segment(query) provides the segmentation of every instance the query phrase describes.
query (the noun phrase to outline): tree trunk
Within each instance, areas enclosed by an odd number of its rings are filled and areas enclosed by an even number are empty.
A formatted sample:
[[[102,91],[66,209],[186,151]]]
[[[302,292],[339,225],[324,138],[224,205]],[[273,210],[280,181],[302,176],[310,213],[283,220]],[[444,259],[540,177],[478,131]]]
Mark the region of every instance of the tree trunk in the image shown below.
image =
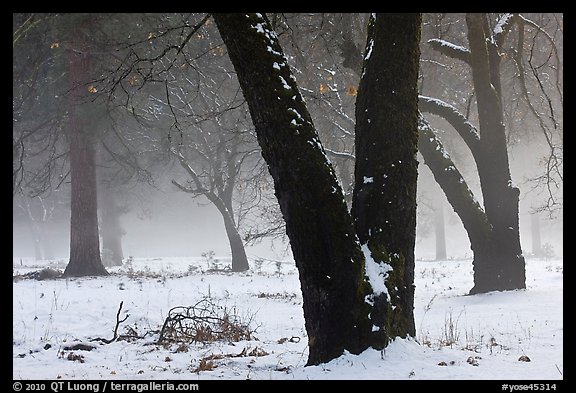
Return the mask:
[[[265,16],[260,14],[214,14],[214,18],[234,66],[256,130],[258,141],[274,182],[275,192],[283,215],[300,279],[309,350],[308,365],[323,363],[341,355],[345,349],[356,354],[368,347],[373,324],[369,317],[371,306],[364,301],[369,292],[364,280],[364,259],[356,238],[340,185],[319,141],[318,136],[278,41]]]
[[[444,204],[438,197],[435,202],[434,211],[435,242],[436,250],[435,261],[447,260],[446,243],[445,230],[444,207],[443,209]]]
[[[249,265],[246,254],[243,241],[237,229],[233,219],[227,212],[221,212],[224,222],[227,236],[229,241],[232,258],[231,268],[233,272],[240,272],[245,271],[249,269]]]
[[[371,14],[363,70],[356,103],[356,120],[355,141],[356,155],[354,200],[352,209],[357,235],[366,255],[367,270],[370,284],[376,289],[375,277],[386,285],[386,290],[374,296],[374,315],[377,325],[386,327],[374,333],[374,347],[383,348],[394,337],[415,336],[415,327],[413,311],[414,293],[414,255],[416,219],[417,150],[418,132],[418,103],[417,82],[419,66],[419,50],[421,14]],[[387,271],[383,277],[370,276],[371,265],[380,272]]]
[[[31,216],[29,216],[27,222],[32,239],[34,250],[34,257],[35,261],[39,261],[43,259],[43,256],[41,247],[40,236],[38,226]]]
[[[530,215],[531,219],[531,227],[532,249],[533,256],[538,258],[543,256],[541,241],[541,237],[540,222],[539,218],[538,213],[534,213]]]
[[[471,13],[466,16],[470,49],[470,63],[478,110],[481,154],[477,164],[482,190],[486,215],[492,227],[490,257],[483,263],[475,263],[474,268],[475,285],[471,293],[485,292],[492,290],[507,290],[525,288],[525,263],[520,244],[519,229],[519,189],[512,186],[508,157],[505,130],[499,85],[499,67],[500,57],[491,47],[495,44],[489,39],[491,35],[486,29],[488,25],[486,14]]]
[[[70,151],[71,193],[70,259],[63,276],[108,275],[107,271],[102,264],[100,254],[97,207],[97,190],[94,141],[90,131],[94,131],[83,119],[81,106],[89,105],[84,102],[88,89],[85,84],[89,70],[90,62],[88,55],[82,51],[69,51],[69,69],[72,88],[70,95],[69,128]]]
[[[46,260],[53,260],[54,258],[54,253],[51,241],[48,236],[46,229],[46,222],[43,221],[40,226],[39,234],[40,238],[40,242],[42,249],[43,258]]]
[[[105,266],[122,266],[122,262],[124,258],[122,246],[122,237],[125,233],[120,225],[121,208],[116,204],[112,189],[103,189],[100,200],[102,213],[101,217],[102,225],[101,229],[102,241],[102,261]]]

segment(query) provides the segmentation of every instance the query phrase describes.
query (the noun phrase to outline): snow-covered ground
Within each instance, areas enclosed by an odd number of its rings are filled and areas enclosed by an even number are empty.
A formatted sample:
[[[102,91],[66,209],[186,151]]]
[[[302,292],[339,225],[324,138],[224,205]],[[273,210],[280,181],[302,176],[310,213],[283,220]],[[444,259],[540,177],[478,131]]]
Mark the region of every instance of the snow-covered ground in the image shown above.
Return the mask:
[[[472,266],[470,260],[433,261],[416,261],[415,292],[416,338],[393,341],[384,351],[368,350],[359,355],[346,354],[322,366],[305,367],[307,356],[307,340],[302,311],[302,301],[296,267],[289,261],[251,261],[252,271],[240,274],[207,270],[226,266],[226,260],[211,260],[207,258],[173,258],[135,259],[122,267],[109,269],[113,273],[109,277],[42,280],[14,278],[13,287],[13,379],[163,380],[168,379],[443,379],[553,380],[563,379],[563,259],[545,260],[527,259],[527,289],[470,296],[465,295],[472,286]],[[248,323],[255,339],[236,342],[188,343],[157,345],[158,333],[170,309],[177,306],[192,306],[204,298]],[[146,338],[105,343],[90,339],[113,337],[118,313],[119,321],[118,334],[136,333]],[[14,259],[14,277],[48,265]],[[91,344],[97,348],[90,351],[65,348],[78,343]]]

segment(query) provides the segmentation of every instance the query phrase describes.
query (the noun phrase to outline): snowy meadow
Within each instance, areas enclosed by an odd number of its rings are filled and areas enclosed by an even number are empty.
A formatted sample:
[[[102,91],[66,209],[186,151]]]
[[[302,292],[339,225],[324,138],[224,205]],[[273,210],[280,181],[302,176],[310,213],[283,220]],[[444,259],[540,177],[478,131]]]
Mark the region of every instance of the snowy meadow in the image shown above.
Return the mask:
[[[109,268],[110,277],[37,279],[30,273],[48,267],[62,270],[65,261],[41,263],[17,259],[13,260],[13,379],[167,380],[244,379],[257,380],[378,379],[449,380],[487,379],[492,380],[563,380],[563,259],[527,259],[527,289],[467,296],[472,284],[472,260],[417,261],[415,275],[415,315],[417,336],[409,339],[397,339],[383,351],[368,350],[358,355],[346,354],[326,364],[306,368],[307,342],[298,274],[293,262],[252,259],[250,272],[234,273],[226,271],[227,259],[208,255],[201,258],[129,258],[122,267]],[[197,326],[193,337],[191,323],[210,320],[227,322],[225,330],[234,333],[227,336],[202,333]],[[179,317],[201,308],[204,313],[196,320]],[[170,315],[172,330],[162,328]]]

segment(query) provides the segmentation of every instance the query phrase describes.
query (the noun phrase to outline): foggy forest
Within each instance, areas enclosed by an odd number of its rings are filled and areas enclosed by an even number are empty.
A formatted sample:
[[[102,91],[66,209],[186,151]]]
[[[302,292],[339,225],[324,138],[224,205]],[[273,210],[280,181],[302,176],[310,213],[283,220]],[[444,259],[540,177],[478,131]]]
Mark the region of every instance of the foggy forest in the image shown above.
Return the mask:
[[[554,390],[563,379],[563,13],[13,13],[13,378],[15,391],[43,388],[23,381],[93,380],[69,389],[99,391],[104,381],[212,380],[485,380],[538,382],[539,390]],[[125,385],[127,390],[150,389],[145,385]],[[187,384],[180,390],[195,390],[202,385]],[[500,391],[519,389],[503,383]]]

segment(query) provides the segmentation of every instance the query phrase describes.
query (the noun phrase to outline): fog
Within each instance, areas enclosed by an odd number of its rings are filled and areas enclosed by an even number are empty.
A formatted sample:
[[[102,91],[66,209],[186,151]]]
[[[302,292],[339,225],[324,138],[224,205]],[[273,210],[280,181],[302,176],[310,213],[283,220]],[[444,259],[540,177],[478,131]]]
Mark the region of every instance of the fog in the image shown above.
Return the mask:
[[[189,195],[172,189],[161,191],[150,189],[148,193],[149,203],[144,206],[133,207],[129,212],[121,217],[121,226],[126,232],[122,240],[122,244],[125,258],[131,256],[137,258],[180,257],[200,257],[202,253],[213,251],[217,257],[225,258],[230,256],[230,250],[221,215],[212,204],[201,198],[192,199]],[[426,195],[440,193],[444,206],[447,258],[451,259],[472,258],[469,240],[461,222],[437,186],[432,189],[428,184],[426,188],[421,187],[419,193]],[[19,209],[15,208],[13,214],[13,257],[18,258],[34,258],[34,245],[29,226]],[[69,252],[69,211],[60,217],[45,224],[46,233],[53,247],[56,258],[66,260]],[[555,255],[561,257],[563,253],[563,223],[562,214],[556,214],[553,220],[543,212],[540,216],[541,245],[550,244]],[[259,257],[277,260],[291,260],[291,252],[285,239],[265,239],[256,245],[245,247],[249,258]],[[419,217],[417,221],[416,258],[430,260],[435,258],[435,235],[432,229],[426,228],[429,218],[423,218],[421,214],[427,214],[423,204],[419,204]],[[522,194],[520,204],[520,235],[524,255],[530,255],[533,249],[531,227],[531,215],[532,201],[529,195]],[[424,166],[421,166],[420,184],[427,175]]]
[[[120,219],[122,227],[126,232],[122,239],[122,245],[125,257],[145,258],[160,257],[200,257],[202,253],[213,251],[216,256],[225,257],[230,256],[230,249],[224,228],[222,217],[216,209],[203,198],[192,199],[188,194],[174,190],[159,191],[155,190],[148,190],[150,201],[145,207],[135,207]],[[33,238],[29,229],[29,225],[16,209],[13,218],[13,254],[15,258],[34,258]],[[46,231],[58,259],[68,259],[70,222],[64,218],[46,224]],[[266,240],[258,244],[245,247],[248,257],[259,257],[271,259],[281,259],[290,258],[289,247],[280,240]]]
[[[24,30],[34,15],[14,14],[13,183],[13,254],[15,258],[34,258],[40,231],[57,259],[68,260],[70,245],[70,145],[66,132],[71,108],[82,109],[91,135],[97,139],[99,181],[108,182],[106,190],[99,184],[97,194],[109,192],[129,210],[119,216],[124,258],[195,257],[210,251],[225,259],[231,253],[221,212],[201,194],[207,190],[221,202],[228,197],[218,194],[222,189],[233,189],[235,200],[252,208],[259,205],[262,195],[274,202],[271,181],[259,152],[254,127],[232,66],[215,24],[204,14],[134,14],[92,14],[94,62],[81,78],[73,73],[66,45],[74,44],[75,33],[68,28],[86,16],[81,14],[45,14],[47,22]],[[531,46],[522,75],[512,59],[519,36],[514,30],[499,49],[503,115],[512,184],[520,189],[519,213],[520,239],[524,254],[529,257],[533,250],[532,214],[539,208],[540,244],[553,254],[563,256],[562,158],[563,110],[563,14],[525,14],[547,28],[546,38],[536,29],[521,35]],[[354,175],[353,163],[356,97],[361,75],[353,64],[366,42],[367,14],[275,14],[279,19],[279,38],[324,147],[339,154],[332,161],[342,184],[347,187]],[[433,40],[467,46],[467,25],[463,13],[423,14],[420,62],[419,93],[449,103],[481,133],[474,84],[467,62],[457,61],[429,45]],[[442,203],[444,214],[447,258],[473,258],[468,235],[419,154],[416,258],[435,259],[434,209]],[[477,166],[470,147],[448,122],[424,110],[425,116],[481,206],[482,196]],[[273,240],[266,238],[246,248],[248,258],[292,259],[286,236]],[[86,100],[70,103],[70,86],[89,86]],[[177,22],[188,29],[203,20],[199,31],[182,42],[182,32],[170,26]],[[171,184],[172,179],[196,189],[196,199]],[[549,171],[546,178],[546,158],[558,154],[557,172]],[[141,74],[141,59],[150,59],[148,75]],[[541,207],[549,204],[548,188],[554,199],[551,212]],[[171,48],[179,48],[174,58],[165,56]],[[261,218],[274,209],[250,213]],[[252,229],[239,226],[240,237]],[[501,17],[495,14],[489,18],[493,25]],[[535,190],[534,177],[544,178]],[[357,53],[345,53],[344,47],[354,48]],[[120,65],[118,56],[127,56]]]

